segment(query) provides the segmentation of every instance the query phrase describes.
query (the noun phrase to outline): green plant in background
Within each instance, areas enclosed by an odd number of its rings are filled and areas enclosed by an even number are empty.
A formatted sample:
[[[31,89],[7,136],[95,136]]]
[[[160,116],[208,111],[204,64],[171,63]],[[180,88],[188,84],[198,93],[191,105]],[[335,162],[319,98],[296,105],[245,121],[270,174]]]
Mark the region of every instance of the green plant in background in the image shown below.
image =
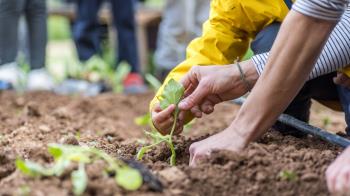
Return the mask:
[[[177,106],[173,115],[174,119],[174,122],[172,126],[170,134],[164,136],[157,132],[158,131],[145,132],[147,136],[151,137],[153,139],[153,143],[150,145],[142,147],[139,151],[137,155],[137,159],[142,159],[145,153],[146,153],[152,148],[162,143],[166,143],[170,149],[171,150],[170,165],[175,165],[176,161],[176,154],[173,142],[172,140],[173,134],[175,130],[179,112],[178,105],[184,93],[184,87],[173,79],[172,79],[165,85],[163,93],[158,98],[160,102],[160,108],[165,109],[169,106],[173,104]],[[146,122],[146,116],[145,119],[139,119],[139,122]],[[149,119],[150,117],[151,116],[147,117]]]
[[[31,177],[50,176],[61,176],[67,167],[72,163],[78,164],[78,169],[71,173],[71,178],[73,186],[73,193],[76,195],[81,195],[86,189],[88,181],[88,177],[85,170],[85,166],[97,160],[102,160],[107,163],[108,167],[106,169],[108,172],[115,173],[115,180],[118,185],[127,190],[136,190],[141,187],[143,180],[141,174],[137,170],[130,167],[120,160],[112,157],[106,153],[95,148],[56,144],[49,144],[48,152],[54,157],[53,166],[48,168],[31,161],[25,161],[21,159],[16,159],[16,167],[23,173]]]
[[[89,59],[86,63],[75,66],[74,70],[67,73],[67,77],[69,76],[75,78],[81,79],[85,79],[91,82],[97,82],[104,81],[112,86],[114,92],[121,93],[123,92],[123,81],[131,71],[131,66],[127,63],[123,61],[119,64],[115,70],[111,65],[107,63],[104,59],[97,55],[95,55]],[[74,75],[68,73],[73,73],[74,71]]]
[[[160,88],[162,84],[156,77],[151,74],[147,73],[146,75],[145,73],[145,78],[146,80],[150,85],[154,91],[156,91]]]
[[[71,34],[69,21],[67,18],[60,16],[50,16],[48,19],[48,35],[49,41],[59,41],[68,40],[71,38]]]
[[[113,91],[119,93],[123,92],[123,82],[127,76],[131,71],[131,66],[127,63],[123,61],[117,67],[114,73],[112,80],[111,79],[113,86]]]
[[[123,92],[123,82],[124,80],[130,72],[131,70],[131,66],[127,63],[123,61],[123,62],[119,63],[119,64],[115,70],[107,63],[100,57],[96,55],[88,60],[84,66],[83,77],[87,79],[92,82],[98,82],[103,80],[110,84],[112,87],[114,92],[121,93]]]
[[[293,181],[297,180],[298,176],[297,175],[294,171],[284,170],[285,171],[281,171],[278,176],[283,180],[289,181]]]
[[[17,59],[17,62],[18,66],[22,72],[23,74],[23,75],[21,74],[17,76],[18,81],[16,85],[14,87],[16,91],[16,92],[23,93],[27,86],[28,76],[28,75],[30,71],[30,66],[26,59],[24,54],[22,53],[20,53]]]

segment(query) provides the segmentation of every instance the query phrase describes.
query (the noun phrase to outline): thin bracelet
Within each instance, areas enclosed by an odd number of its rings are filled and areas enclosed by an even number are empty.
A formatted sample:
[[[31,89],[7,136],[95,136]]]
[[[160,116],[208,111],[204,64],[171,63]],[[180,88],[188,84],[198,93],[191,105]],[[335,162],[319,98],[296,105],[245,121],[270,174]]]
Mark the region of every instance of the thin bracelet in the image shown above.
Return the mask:
[[[239,59],[238,57],[235,63],[237,66],[240,73],[240,77],[246,88],[247,92],[250,92],[252,88],[250,87],[252,87],[248,80],[247,80],[242,68],[241,67],[239,63]]]

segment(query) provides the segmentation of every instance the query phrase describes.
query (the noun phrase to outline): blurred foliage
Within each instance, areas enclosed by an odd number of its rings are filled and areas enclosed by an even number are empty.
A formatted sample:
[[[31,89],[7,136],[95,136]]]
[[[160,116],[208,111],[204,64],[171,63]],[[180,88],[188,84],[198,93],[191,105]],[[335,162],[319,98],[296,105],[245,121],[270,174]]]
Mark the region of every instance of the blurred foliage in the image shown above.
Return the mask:
[[[164,0],[146,0],[145,2],[146,6],[153,7],[163,7],[165,2]]]
[[[50,16],[48,20],[48,35],[49,41],[59,41],[71,39],[71,33],[69,21],[67,18],[59,16]]]

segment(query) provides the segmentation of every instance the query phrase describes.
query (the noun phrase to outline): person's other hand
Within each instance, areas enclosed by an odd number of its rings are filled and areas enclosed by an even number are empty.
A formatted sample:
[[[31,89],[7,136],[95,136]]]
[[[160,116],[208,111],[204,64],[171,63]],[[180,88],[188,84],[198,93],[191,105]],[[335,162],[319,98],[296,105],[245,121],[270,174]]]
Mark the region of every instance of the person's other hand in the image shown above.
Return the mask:
[[[156,103],[151,112],[151,116],[152,122],[155,128],[163,135],[165,135],[170,134],[174,121],[174,114],[176,107],[175,105],[171,105],[167,108],[163,110],[160,107],[159,101],[158,103]],[[176,127],[174,131],[175,136],[176,135],[180,134],[183,130],[185,124],[192,120],[193,116],[197,118],[201,118],[202,117],[202,113],[197,112],[197,107],[194,107],[192,110],[188,111],[179,111]]]
[[[176,107],[174,104],[171,105],[167,108],[163,110],[160,108],[160,104],[156,103],[152,110],[151,114],[152,122],[154,126],[161,134],[166,135],[170,133],[174,122],[173,112],[174,114]],[[183,118],[180,119],[180,116],[178,119],[176,127],[174,133],[177,134],[182,132],[183,126]],[[183,116],[183,112],[180,112],[180,115]]]
[[[190,154],[189,166],[196,166],[199,160],[205,158],[203,157],[209,156],[213,150],[227,150],[231,151],[238,152],[244,149],[246,140],[243,138],[235,131],[231,128],[227,128],[227,129],[221,132],[201,141],[193,143],[189,148]]]
[[[339,72],[338,72],[337,76],[333,79],[334,83],[345,87],[349,89],[350,89],[350,79],[346,74]]]
[[[328,189],[332,195],[350,195],[350,147],[348,147],[328,168],[326,172],[326,177]]]
[[[246,85],[242,82],[240,73],[236,65],[232,64],[233,65],[215,66],[194,66],[185,76],[181,81],[182,84],[186,90],[184,99],[180,102],[179,107],[182,110],[191,110],[192,113],[196,114],[204,113],[208,114],[213,112],[215,105],[221,102],[237,98],[245,94],[247,91]],[[252,85],[256,82],[258,75],[251,61],[241,63],[247,79]]]

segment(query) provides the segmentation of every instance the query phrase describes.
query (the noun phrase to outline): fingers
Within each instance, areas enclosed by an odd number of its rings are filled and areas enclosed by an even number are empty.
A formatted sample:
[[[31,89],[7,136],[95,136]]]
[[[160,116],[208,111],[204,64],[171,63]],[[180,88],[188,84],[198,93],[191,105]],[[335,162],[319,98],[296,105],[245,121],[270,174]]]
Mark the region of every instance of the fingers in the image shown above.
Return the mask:
[[[327,168],[326,175],[327,185],[329,192],[333,195],[349,195],[350,187],[350,148],[348,148]]]
[[[206,149],[208,148],[205,148],[201,149],[199,143],[197,142],[191,145],[189,149],[190,155],[189,166],[194,167],[197,165],[198,161],[205,158],[206,157],[210,156],[211,152]]]
[[[204,113],[207,114],[211,114],[214,110],[215,105],[219,103],[223,102],[221,98],[217,95],[211,95],[207,97],[200,106],[200,110]]]
[[[158,102],[157,106],[156,104],[152,113],[152,122],[155,128],[162,134],[166,134],[169,132],[170,128],[171,127],[174,120],[172,115],[175,110],[176,106],[175,105],[171,105],[167,108],[165,110],[161,110],[161,109]]]
[[[173,112],[175,111],[176,107],[175,105],[171,105],[167,108],[164,110],[160,109],[159,102],[154,108],[152,112],[152,122],[155,128],[163,135],[165,135],[170,134],[174,121]],[[176,126],[174,132],[174,134],[179,134],[183,131],[184,121],[184,112],[180,111]]]
[[[189,96],[182,100],[179,104],[179,108],[182,110],[189,110],[195,106],[195,105],[199,105],[206,96],[208,96],[208,95],[210,91],[210,83],[204,80],[200,82],[197,87]]]
[[[197,66],[193,66],[189,72],[180,80],[180,82],[183,86],[186,89],[188,89],[191,85],[192,87],[197,86],[198,82],[198,78],[197,78],[199,70],[199,67]]]
[[[159,106],[157,104],[152,114],[153,123],[157,124],[161,124],[162,123],[171,117],[172,117],[172,114],[175,110],[176,106],[173,104],[167,108],[162,111]]]
[[[350,170],[349,166],[344,166],[339,172],[337,178],[334,188],[336,193],[345,194],[347,189],[348,189],[349,183],[348,174],[349,176]]]
[[[197,118],[201,118],[202,116],[202,112],[197,104],[195,107],[194,105],[194,107],[190,109],[191,113]]]

